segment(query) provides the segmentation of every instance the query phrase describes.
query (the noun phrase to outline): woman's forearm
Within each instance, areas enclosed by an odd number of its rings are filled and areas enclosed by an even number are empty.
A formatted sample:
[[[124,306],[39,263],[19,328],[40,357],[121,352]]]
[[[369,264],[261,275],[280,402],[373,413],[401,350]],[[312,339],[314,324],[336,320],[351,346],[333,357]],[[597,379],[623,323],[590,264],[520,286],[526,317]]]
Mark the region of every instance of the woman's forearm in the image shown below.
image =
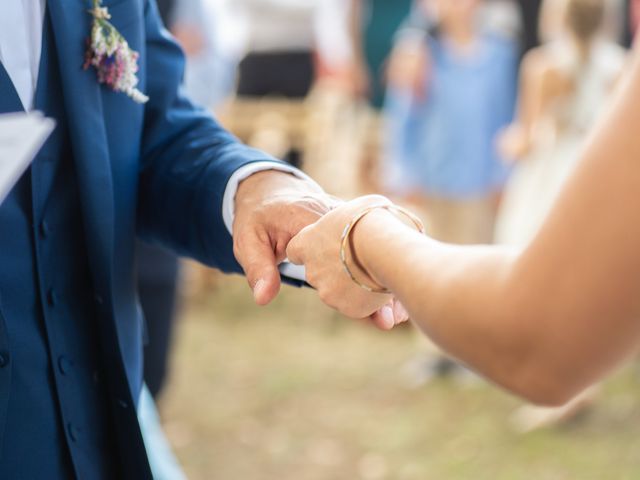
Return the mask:
[[[534,402],[545,404],[562,404],[602,375],[599,362],[591,363],[583,353],[594,347],[592,338],[581,342],[583,335],[577,334],[581,321],[587,328],[589,319],[572,306],[572,301],[557,284],[561,275],[554,277],[544,273],[544,266],[529,261],[529,255],[508,248],[455,246],[440,243],[418,234],[387,212],[374,212],[357,227],[354,238],[360,261],[377,282],[390,288],[406,307],[414,323],[442,348],[489,379]],[[557,287],[559,295],[552,294]]]
[[[484,247],[459,247],[442,244],[419,234],[386,212],[374,212],[357,227],[354,238],[360,260],[375,280],[391,289],[407,308],[413,321],[441,347],[453,356],[470,365],[484,375],[511,390],[541,402],[558,402],[564,400],[563,392],[555,392],[555,385],[541,385],[541,369],[545,367],[537,360],[537,349],[540,345],[540,332],[530,326],[526,317],[537,316],[536,302],[528,296],[512,297],[512,280],[517,255],[509,250]],[[541,394],[539,398],[533,398],[537,392]]]

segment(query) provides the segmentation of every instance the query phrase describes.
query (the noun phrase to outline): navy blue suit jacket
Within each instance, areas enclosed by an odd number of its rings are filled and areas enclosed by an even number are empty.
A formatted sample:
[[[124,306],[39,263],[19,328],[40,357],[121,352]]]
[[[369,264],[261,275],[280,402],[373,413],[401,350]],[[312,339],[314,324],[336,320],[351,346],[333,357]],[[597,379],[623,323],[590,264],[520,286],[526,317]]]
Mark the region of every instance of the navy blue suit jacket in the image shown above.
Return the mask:
[[[87,12],[90,2],[78,0],[52,0],[48,2],[59,55],[64,98],[77,174],[90,263],[100,317],[115,324],[117,343],[107,355],[122,357],[131,390],[135,398],[141,386],[142,370],[142,320],[136,299],[134,278],[134,239],[137,234],[147,241],[163,245],[208,265],[228,272],[241,271],[232,253],[232,238],[225,228],[222,217],[222,198],[228,180],[234,171],[247,163],[269,159],[265,154],[242,145],[218,125],[209,114],[191,104],[180,88],[184,65],[184,54],[163,27],[154,0],[104,0],[113,24],[139,54],[139,89],[151,98],[146,105],[136,104],[124,94],[113,92],[97,82],[95,71],[81,69],[92,18]]]

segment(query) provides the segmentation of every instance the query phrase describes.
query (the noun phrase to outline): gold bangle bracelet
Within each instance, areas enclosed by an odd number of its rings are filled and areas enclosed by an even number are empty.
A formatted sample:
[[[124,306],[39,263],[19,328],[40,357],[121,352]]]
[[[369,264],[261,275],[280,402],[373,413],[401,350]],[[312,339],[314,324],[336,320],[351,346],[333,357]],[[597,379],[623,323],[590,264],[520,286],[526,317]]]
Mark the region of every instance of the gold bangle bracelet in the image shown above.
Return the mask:
[[[368,214],[377,209],[383,209],[407,217],[415,226],[420,233],[425,234],[426,230],[422,221],[413,213],[399,206],[391,204],[382,204],[368,207],[356,214],[345,227],[341,236],[340,259],[346,273],[354,283],[363,289],[371,293],[388,294],[392,293],[387,288],[379,286],[369,286],[359,281],[348,266],[346,253],[351,234],[358,223]]]

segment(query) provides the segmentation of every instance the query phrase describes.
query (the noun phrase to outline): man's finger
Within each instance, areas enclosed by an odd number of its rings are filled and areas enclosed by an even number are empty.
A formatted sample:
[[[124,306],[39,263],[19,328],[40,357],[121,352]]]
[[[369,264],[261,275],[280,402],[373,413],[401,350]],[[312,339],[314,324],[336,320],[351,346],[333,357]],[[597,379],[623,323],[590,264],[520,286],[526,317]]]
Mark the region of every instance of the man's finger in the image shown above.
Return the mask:
[[[236,256],[244,271],[250,286],[252,289],[255,301],[259,305],[266,305],[272,301],[277,295],[280,289],[281,280],[276,261],[275,255],[269,240],[262,240],[256,233],[252,232],[239,239],[236,245]]]
[[[299,204],[295,215],[290,216],[290,223],[288,227],[289,233],[294,236],[307,226],[315,223],[323,216],[329,212],[332,208],[338,205],[340,201],[337,198],[326,195],[319,197],[310,195],[305,197],[304,202]]]

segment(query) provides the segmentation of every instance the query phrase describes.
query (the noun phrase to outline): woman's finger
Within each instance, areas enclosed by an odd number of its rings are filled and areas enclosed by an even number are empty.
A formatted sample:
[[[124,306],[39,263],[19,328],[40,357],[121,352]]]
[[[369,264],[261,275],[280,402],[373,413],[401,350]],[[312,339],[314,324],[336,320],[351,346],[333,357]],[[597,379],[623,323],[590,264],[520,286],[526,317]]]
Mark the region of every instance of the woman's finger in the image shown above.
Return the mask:
[[[387,304],[370,316],[372,322],[379,328],[386,331],[393,329],[395,325],[394,313],[391,304]]]
[[[299,233],[290,240],[287,246],[286,251],[287,258],[290,263],[297,265],[305,265],[307,256],[306,254],[309,247],[308,243],[309,243],[310,232],[314,225],[309,225],[301,230]]]

